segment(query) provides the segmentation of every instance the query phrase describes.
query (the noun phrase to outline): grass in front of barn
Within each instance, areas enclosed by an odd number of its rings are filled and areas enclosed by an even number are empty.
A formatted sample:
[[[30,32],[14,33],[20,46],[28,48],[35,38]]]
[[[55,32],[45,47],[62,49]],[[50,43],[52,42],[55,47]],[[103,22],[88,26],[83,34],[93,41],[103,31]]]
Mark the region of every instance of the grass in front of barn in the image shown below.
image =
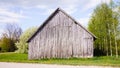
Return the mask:
[[[23,54],[11,53],[0,53],[0,62],[12,62],[27,63],[34,63],[49,64],[54,64],[69,65],[90,65],[105,66],[119,66],[120,68],[120,57],[118,58],[108,56],[110,57],[103,56],[101,57],[87,58],[76,58],[62,59],[48,59],[34,60],[28,60],[27,56],[29,56],[27,54]]]

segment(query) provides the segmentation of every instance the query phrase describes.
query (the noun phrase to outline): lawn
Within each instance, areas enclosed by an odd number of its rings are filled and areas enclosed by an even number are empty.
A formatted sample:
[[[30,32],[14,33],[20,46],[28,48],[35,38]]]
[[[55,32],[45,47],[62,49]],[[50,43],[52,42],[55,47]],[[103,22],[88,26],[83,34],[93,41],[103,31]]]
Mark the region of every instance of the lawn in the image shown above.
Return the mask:
[[[62,59],[58,59],[52,58],[54,59],[48,59],[34,60],[28,60],[27,56],[29,56],[27,54],[23,54],[11,53],[0,53],[0,62],[12,62],[27,63],[34,63],[49,64],[55,64],[70,65],[90,65],[105,66],[119,66],[120,68],[120,57],[118,58],[113,57],[115,56],[112,57],[108,56],[109,57],[104,56],[100,57],[88,58],[76,58]]]

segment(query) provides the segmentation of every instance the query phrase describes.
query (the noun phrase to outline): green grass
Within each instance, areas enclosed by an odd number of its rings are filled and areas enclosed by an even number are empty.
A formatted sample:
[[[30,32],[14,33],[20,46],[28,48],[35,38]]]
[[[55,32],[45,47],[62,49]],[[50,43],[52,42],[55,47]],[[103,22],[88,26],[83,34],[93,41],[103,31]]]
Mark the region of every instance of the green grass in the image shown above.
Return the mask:
[[[115,56],[112,57],[108,56],[109,57],[104,56],[100,57],[88,58],[76,58],[62,59],[58,59],[54,58],[52,59],[48,59],[34,60],[28,60],[27,56],[29,56],[27,54],[23,54],[11,53],[0,53],[0,62],[12,62],[27,63],[34,63],[49,64],[54,64],[69,65],[90,65],[105,66],[119,66],[120,68],[120,56],[119,58],[115,58]]]

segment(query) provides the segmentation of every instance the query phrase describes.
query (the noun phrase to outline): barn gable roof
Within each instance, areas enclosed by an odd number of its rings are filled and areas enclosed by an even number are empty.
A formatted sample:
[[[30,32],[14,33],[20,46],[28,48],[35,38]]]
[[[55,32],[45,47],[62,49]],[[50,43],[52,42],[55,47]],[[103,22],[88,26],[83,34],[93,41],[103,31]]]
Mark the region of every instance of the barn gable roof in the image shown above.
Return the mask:
[[[93,34],[90,32],[84,27],[73,18],[69,15],[63,10],[59,8],[57,8],[48,18],[44,21],[36,31],[27,41],[28,42],[30,42],[32,38],[34,38],[37,33],[42,30],[42,29],[48,22],[48,21],[52,19],[52,16],[53,18],[55,14],[56,15],[58,11],[60,11],[66,15],[67,16],[74,21],[74,23],[78,24],[78,25],[88,32],[88,33],[94,37],[94,39],[98,38]]]

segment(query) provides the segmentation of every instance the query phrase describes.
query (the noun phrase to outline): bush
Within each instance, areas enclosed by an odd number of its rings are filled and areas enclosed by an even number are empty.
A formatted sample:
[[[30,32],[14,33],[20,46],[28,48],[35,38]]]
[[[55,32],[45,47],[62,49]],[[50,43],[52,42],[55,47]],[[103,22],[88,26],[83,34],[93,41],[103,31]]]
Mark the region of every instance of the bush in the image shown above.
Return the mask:
[[[30,36],[35,32],[37,28],[35,27],[33,27],[28,29],[24,32],[23,33],[20,37],[20,41],[14,44],[17,46],[18,50],[15,51],[18,53],[27,53],[28,51],[28,45],[27,41]]]
[[[14,43],[15,41],[9,38],[4,37],[1,39],[0,46],[1,44],[0,51],[3,52],[14,52],[16,49],[16,47]]]

